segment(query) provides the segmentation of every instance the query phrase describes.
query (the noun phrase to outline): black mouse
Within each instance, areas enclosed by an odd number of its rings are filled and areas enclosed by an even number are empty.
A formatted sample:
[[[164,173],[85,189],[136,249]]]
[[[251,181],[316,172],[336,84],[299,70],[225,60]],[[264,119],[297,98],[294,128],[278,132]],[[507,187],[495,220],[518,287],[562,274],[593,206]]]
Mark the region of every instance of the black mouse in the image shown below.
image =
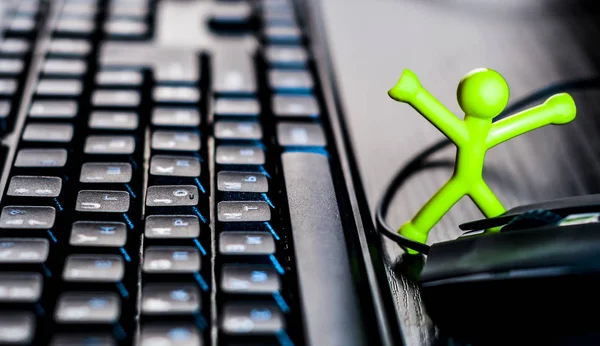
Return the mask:
[[[565,340],[571,337],[585,337],[596,338],[576,343],[600,345],[600,319],[597,315],[600,311],[600,195],[588,195],[523,206],[512,209],[496,218],[475,221],[461,226],[467,232],[458,239],[434,244],[430,248],[426,263],[419,277],[421,293],[428,314],[440,330],[465,341],[484,344],[539,344],[544,337],[543,344],[575,344]],[[477,232],[478,230],[502,226],[499,232]]]

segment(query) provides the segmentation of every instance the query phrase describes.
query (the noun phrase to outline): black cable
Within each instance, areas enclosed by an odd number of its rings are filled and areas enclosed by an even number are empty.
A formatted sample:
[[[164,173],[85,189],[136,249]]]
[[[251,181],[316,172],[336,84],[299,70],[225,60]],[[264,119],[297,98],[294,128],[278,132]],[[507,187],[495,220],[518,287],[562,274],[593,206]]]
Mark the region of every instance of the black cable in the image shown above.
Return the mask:
[[[376,208],[376,229],[391,240],[403,247],[417,251],[423,254],[428,254],[430,246],[409,239],[399,234],[386,223],[387,212],[396,193],[406,180],[413,174],[422,169],[434,167],[435,164],[425,163],[426,158],[452,144],[450,140],[445,138],[430,146],[410,160],[402,168],[394,177],[386,189]],[[532,103],[556,93],[572,90],[577,90],[600,87],[600,77],[572,80],[554,84],[538,90],[527,96],[518,100],[509,106],[499,115],[492,120],[496,122],[507,117],[516,111]]]

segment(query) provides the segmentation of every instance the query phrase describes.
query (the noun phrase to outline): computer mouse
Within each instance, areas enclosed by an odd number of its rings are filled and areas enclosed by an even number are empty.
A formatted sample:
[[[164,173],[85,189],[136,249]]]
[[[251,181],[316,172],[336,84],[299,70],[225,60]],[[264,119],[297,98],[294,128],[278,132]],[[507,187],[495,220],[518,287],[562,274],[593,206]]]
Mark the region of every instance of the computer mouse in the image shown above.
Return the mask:
[[[428,314],[441,331],[468,342],[483,344],[574,344],[558,342],[566,338],[588,336],[595,339],[600,333],[600,233],[600,195],[589,195],[551,201],[514,208],[496,218],[476,221],[460,226],[466,233],[457,239],[432,245],[419,279],[420,290]],[[492,227],[501,227],[498,232],[475,232]],[[576,344],[600,344],[599,338]]]

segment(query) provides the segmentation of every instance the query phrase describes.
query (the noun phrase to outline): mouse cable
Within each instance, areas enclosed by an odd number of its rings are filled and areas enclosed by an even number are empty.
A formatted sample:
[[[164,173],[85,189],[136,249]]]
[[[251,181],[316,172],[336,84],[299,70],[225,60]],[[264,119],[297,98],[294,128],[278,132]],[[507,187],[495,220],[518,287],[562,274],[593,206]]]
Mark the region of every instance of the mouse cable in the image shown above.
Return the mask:
[[[376,208],[376,229],[382,234],[402,247],[414,250],[427,255],[431,246],[414,241],[403,236],[398,233],[387,224],[386,219],[389,208],[393,199],[400,188],[409,177],[421,169],[427,166],[435,166],[431,164],[427,165],[425,162],[428,157],[452,144],[450,140],[444,138],[430,146],[409,160],[395,176],[388,185]],[[600,87],[600,77],[592,77],[594,78],[572,80],[553,84],[538,90],[518,100],[509,106],[499,115],[492,120],[496,122],[507,117],[516,111],[530,104],[557,93],[572,90],[592,89]]]

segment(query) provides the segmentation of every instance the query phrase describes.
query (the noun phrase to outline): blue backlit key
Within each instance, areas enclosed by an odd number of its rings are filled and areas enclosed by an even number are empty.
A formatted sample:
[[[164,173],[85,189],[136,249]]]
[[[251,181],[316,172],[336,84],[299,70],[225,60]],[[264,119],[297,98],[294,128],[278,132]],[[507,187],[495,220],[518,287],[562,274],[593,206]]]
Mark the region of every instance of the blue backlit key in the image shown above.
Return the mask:
[[[143,287],[142,296],[142,313],[148,315],[153,315],[194,314],[200,310],[200,297],[199,290],[196,284],[176,284],[172,283],[166,284],[147,284]]]
[[[74,282],[107,282],[114,283],[119,282],[123,279],[124,271],[124,266],[123,257],[116,255],[70,255],[66,260],[63,275],[63,280]]]
[[[146,249],[143,262],[143,271],[146,273],[193,273],[199,271],[201,268],[201,263],[199,251],[196,247],[167,247],[151,246]]]
[[[274,334],[285,328],[285,321],[283,315],[275,303],[267,302],[254,302],[250,303],[234,302],[229,302],[224,305],[222,313],[221,328],[226,334],[235,335],[255,335]]]
[[[97,323],[108,324],[116,322],[120,315],[120,298],[115,292],[68,292],[62,294],[58,300],[54,318],[59,323]]]

